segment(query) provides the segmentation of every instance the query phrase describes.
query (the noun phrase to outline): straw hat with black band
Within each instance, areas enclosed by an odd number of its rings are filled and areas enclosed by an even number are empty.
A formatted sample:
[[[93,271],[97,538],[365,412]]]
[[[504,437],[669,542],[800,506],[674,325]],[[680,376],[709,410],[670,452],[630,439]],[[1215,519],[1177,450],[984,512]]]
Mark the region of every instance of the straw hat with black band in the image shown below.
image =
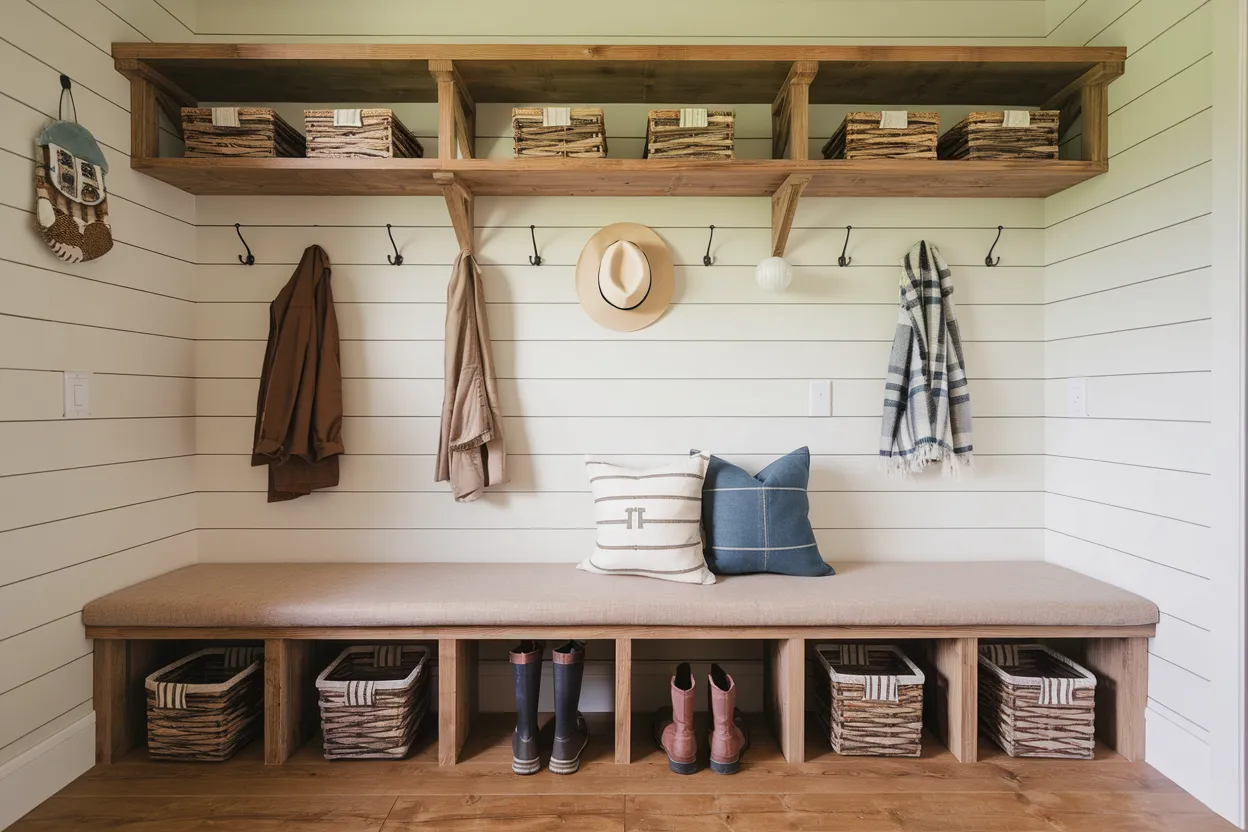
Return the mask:
[[[665,242],[650,228],[636,223],[617,223],[603,228],[590,238],[577,261],[576,280],[579,302],[587,314],[600,325],[615,331],[635,331],[648,326],[660,317],[669,304],[673,293],[674,277],[671,254]]]

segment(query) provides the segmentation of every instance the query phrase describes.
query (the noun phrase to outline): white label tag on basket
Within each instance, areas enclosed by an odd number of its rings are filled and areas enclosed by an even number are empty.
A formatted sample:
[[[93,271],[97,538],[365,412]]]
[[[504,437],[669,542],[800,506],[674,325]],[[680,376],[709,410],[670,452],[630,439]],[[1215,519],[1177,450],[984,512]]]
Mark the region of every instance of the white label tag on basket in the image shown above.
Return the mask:
[[[899,684],[897,676],[879,676],[869,675],[865,677],[864,700],[878,702],[899,702]]]
[[[904,129],[908,128],[908,111],[882,111],[881,115],[880,128],[885,129]]]
[[[181,710],[186,710],[187,684],[157,682],[155,694],[156,700],[156,707],[160,709]]]
[[[543,109],[543,126],[547,127],[564,126],[571,126],[571,108],[565,107],[548,107]]]
[[[680,112],[680,127],[685,128],[704,128],[708,126],[708,110],[704,108],[683,108]]]
[[[376,683],[372,681],[348,681],[344,693],[344,704],[348,706],[371,706],[375,704],[376,692]]]
[[[359,109],[335,109],[333,111],[334,127],[362,127],[362,111]]]
[[[1067,678],[1042,678],[1039,700],[1039,705],[1069,705],[1073,704],[1074,680]]]
[[[239,108],[235,107],[211,107],[212,125],[218,127],[240,127],[239,114]]]
[[[1030,127],[1030,112],[1025,110],[1004,110],[1003,127],[1018,128]]]

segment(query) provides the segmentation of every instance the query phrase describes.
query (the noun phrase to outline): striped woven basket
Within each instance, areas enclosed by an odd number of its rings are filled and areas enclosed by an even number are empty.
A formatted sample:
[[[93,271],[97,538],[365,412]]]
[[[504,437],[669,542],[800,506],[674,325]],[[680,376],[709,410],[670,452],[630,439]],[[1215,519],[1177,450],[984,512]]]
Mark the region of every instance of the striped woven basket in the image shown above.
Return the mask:
[[[305,137],[282,119],[272,108],[255,107],[217,108],[183,108],[181,112],[183,124],[184,155],[189,158],[221,157],[244,158],[300,157],[305,155]]]
[[[388,107],[346,110],[320,109],[305,110],[306,153],[309,158],[422,158],[424,150],[420,142]]]
[[[316,679],[322,723],[324,755],[327,759],[402,758],[409,752],[421,721],[430,706],[430,687],[428,666],[429,648],[417,645],[349,646]]]
[[[1012,757],[1047,757],[1077,759],[1092,759],[1095,745],[1095,698],[1096,678],[1090,671],[1043,645],[986,644],[979,647],[979,714],[982,731]]]
[[[936,159],[940,115],[936,112],[876,111],[872,112],[850,112],[822,149],[824,159]]]
[[[200,650],[157,671],[145,678],[148,730],[148,750],[151,757],[187,760],[221,761],[229,758],[258,734],[262,726],[264,689],[263,678],[263,647],[218,647]]]
[[[512,122],[514,137],[514,154],[516,158],[543,157],[588,158],[605,158],[607,154],[604,109],[594,107],[526,107],[512,109]]]
[[[820,644],[815,649],[818,663],[811,688],[817,715],[827,731],[834,751],[846,755],[889,756],[920,756],[921,747],[924,674],[898,647],[885,644]]]

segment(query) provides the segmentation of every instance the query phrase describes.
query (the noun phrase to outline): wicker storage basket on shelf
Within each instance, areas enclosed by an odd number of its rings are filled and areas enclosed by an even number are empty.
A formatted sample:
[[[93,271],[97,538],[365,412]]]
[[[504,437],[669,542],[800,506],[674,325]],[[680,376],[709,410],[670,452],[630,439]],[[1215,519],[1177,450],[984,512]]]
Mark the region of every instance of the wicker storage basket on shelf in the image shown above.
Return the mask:
[[[884,644],[820,644],[815,649],[818,664],[812,663],[811,692],[816,713],[828,734],[833,750],[845,755],[892,756],[920,756],[921,745],[924,674],[898,647]]]
[[[1012,757],[1050,757],[1080,759],[1092,759],[1095,743],[1095,676],[1083,667],[1043,645],[981,645],[979,653],[979,713],[982,730]]]
[[[401,123],[392,110],[383,108],[348,110],[314,109],[305,111],[305,129],[308,157],[325,158],[422,158],[425,151],[417,138]]]
[[[421,721],[430,706],[429,648],[415,645],[349,646],[316,679],[322,724],[324,755],[327,759],[404,758],[409,751]]]
[[[823,156],[827,159],[937,159],[937,144],[939,129],[939,115],[935,112],[877,111],[873,112],[850,112],[823,148]]]
[[[514,136],[514,155],[518,158],[554,157],[605,158],[607,154],[604,112],[602,108],[583,107],[563,108],[549,108],[531,107],[512,109],[512,121]]]
[[[1039,110],[1035,111],[987,111],[973,112],[939,138],[937,155],[942,159],[994,160],[1050,160],[1058,158],[1058,134],[1059,110]]]
[[[735,114],[732,110],[677,109],[651,110],[648,115],[647,135],[644,158],[715,159],[733,159],[735,155]]]
[[[221,761],[230,757],[262,730],[264,690],[263,669],[263,649],[258,647],[218,647],[200,650],[149,675],[145,680],[149,752],[152,757],[188,760]]]
[[[239,107],[235,108],[182,108],[182,113],[185,153],[185,157],[221,157],[244,158],[297,157],[304,155],[304,137],[269,108]]]

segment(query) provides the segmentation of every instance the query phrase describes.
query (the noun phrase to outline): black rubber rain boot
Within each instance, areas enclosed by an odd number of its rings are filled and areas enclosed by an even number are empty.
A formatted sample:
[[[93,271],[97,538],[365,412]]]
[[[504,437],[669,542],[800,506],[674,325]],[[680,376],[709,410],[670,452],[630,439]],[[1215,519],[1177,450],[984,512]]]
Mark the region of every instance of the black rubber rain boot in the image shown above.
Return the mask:
[[[572,774],[578,770],[581,755],[588,742],[589,736],[585,719],[578,709],[584,672],[584,646],[581,642],[571,641],[551,652],[554,666],[555,732],[549,767],[553,774]]]
[[[509,656],[514,676],[517,717],[517,723],[513,738],[513,772],[519,775],[535,774],[542,768],[537,739],[538,729],[538,709],[544,642],[525,640],[511,650]]]

